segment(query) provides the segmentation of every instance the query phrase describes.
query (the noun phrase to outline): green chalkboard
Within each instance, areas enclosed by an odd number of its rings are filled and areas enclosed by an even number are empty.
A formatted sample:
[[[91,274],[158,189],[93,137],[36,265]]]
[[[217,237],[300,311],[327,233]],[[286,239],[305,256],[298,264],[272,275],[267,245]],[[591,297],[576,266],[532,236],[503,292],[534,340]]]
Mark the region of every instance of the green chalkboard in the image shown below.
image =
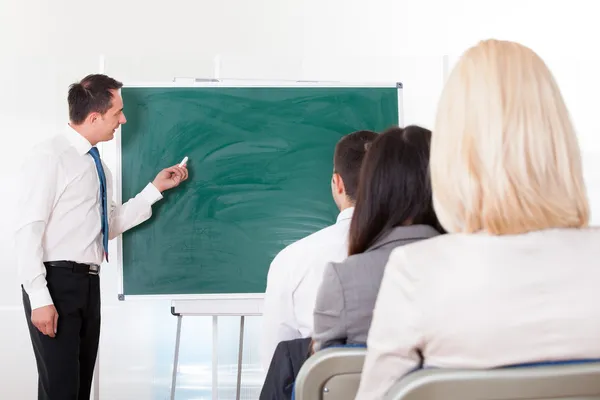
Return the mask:
[[[334,222],[338,212],[331,197],[330,184],[334,146],[343,135],[361,129],[380,131],[399,122],[398,88],[340,87],[293,87],[126,87],[121,90],[128,123],[122,126],[121,146],[122,196],[123,202],[136,195],[162,168],[176,164],[188,155],[190,177],[182,186],[165,194],[165,198],[153,207],[153,218],[124,234],[122,240],[123,295],[264,293],[269,265],[275,255],[285,246]]]

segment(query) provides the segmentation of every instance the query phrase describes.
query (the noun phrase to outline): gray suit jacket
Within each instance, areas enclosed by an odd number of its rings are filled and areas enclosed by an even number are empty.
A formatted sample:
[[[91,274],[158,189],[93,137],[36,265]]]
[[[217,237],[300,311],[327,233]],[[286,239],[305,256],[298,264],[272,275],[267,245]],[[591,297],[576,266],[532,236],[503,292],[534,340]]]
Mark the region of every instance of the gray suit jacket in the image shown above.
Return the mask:
[[[329,263],[325,269],[323,280],[318,293],[314,313],[314,330],[313,337],[315,344],[315,350],[338,344],[365,344],[371,323],[373,311],[384,271],[390,254],[394,248],[439,235],[434,228],[424,225],[396,227],[363,253],[351,256],[341,263]]]

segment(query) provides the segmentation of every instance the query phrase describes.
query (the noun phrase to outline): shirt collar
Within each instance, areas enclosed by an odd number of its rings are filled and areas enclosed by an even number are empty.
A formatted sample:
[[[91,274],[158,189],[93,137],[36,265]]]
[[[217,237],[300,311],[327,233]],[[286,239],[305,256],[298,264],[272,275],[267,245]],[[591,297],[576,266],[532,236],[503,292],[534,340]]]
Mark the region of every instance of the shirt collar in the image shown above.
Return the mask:
[[[67,124],[65,131],[65,135],[67,139],[80,155],[84,155],[88,153],[92,146],[89,141],[69,125]]]
[[[354,207],[349,207],[340,212],[340,214],[338,215],[336,223],[338,223],[341,221],[351,219],[354,211]]]

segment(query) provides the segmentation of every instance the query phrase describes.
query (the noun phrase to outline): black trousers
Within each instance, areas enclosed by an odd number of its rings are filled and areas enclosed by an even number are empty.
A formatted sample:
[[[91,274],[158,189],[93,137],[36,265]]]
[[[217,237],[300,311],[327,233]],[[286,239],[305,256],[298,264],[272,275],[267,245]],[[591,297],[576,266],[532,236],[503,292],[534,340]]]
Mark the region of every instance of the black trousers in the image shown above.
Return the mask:
[[[100,295],[99,276],[64,268],[48,267],[46,279],[49,291],[59,315],[56,336],[52,338],[41,333],[31,322],[31,307],[28,295],[23,289],[24,307],[38,370],[38,400],[89,400],[98,347],[100,330]]]

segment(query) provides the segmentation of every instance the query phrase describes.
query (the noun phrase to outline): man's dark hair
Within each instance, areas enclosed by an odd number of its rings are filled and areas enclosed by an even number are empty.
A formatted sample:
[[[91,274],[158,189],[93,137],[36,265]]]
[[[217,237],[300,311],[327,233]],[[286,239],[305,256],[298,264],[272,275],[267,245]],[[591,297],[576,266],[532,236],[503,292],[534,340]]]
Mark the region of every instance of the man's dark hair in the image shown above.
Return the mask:
[[[122,88],[122,83],[105,75],[99,74],[95,74],[87,76],[78,83],[75,83],[70,86],[68,94],[69,114],[70,121],[76,125],[83,123],[89,114],[95,112],[102,114],[106,113],[112,106],[112,95],[110,91]]]
[[[334,155],[334,172],[340,175],[343,181],[346,193],[350,200],[354,201],[356,192],[358,185],[358,181],[361,165],[366,152],[370,144],[379,135],[375,132],[366,130],[361,130],[349,134],[341,138],[336,145]]]
[[[349,255],[362,253],[393,228],[398,226],[424,224],[437,229],[440,233],[444,232],[434,211],[429,173],[429,164],[431,131],[417,126],[409,126],[403,129],[397,127],[389,129],[380,135],[371,145],[361,168],[355,209],[351,223],[349,237]]]

